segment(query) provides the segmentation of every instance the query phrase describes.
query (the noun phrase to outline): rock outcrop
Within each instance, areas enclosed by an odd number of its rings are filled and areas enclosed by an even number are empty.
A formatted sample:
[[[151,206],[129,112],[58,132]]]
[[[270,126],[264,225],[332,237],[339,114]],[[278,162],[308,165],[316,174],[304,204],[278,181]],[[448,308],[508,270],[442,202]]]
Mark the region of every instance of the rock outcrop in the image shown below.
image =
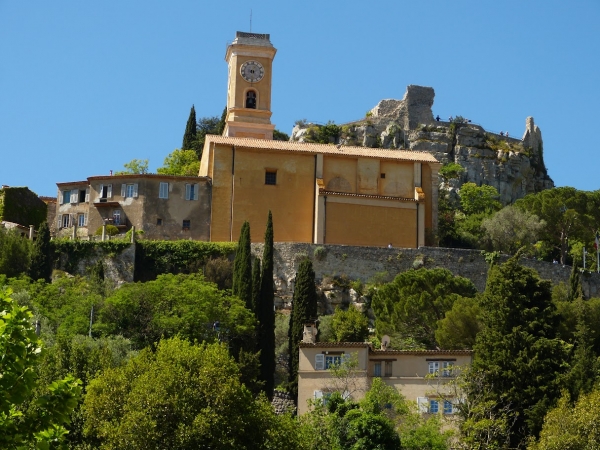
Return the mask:
[[[364,120],[345,124],[334,128],[328,123],[327,133],[318,133],[324,125],[312,124],[298,124],[293,128],[291,140],[303,142],[328,142],[334,144],[361,146],[394,150],[401,149],[429,152],[443,164],[456,163],[464,167],[464,172],[454,179],[440,179],[442,186],[453,192],[466,182],[491,185],[497,189],[503,204],[509,204],[526,195],[553,187],[554,183],[548,175],[543,159],[543,143],[540,128],[535,125],[532,117],[526,118],[526,127],[522,140],[489,132],[465,119],[458,117],[449,122],[435,120],[431,110],[435,94],[433,88],[409,85],[402,100],[385,99],[369,111]]]

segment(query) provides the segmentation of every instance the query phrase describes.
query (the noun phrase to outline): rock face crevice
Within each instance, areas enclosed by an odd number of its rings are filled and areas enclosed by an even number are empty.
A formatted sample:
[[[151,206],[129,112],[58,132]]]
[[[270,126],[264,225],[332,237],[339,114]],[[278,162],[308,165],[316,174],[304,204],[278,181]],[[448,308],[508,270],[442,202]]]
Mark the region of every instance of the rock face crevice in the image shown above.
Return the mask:
[[[337,137],[329,139],[332,144],[360,146],[393,150],[400,149],[429,152],[444,165],[451,162],[461,165],[465,169],[458,179],[449,180],[442,186],[451,192],[461,188],[463,183],[472,182],[478,185],[486,184],[495,187],[500,195],[499,200],[504,204],[509,204],[528,194],[554,187],[554,183],[548,175],[543,158],[543,143],[541,131],[532,117],[527,117],[523,137],[519,139],[488,132],[480,126],[461,118],[456,118],[450,122],[434,120],[432,109],[435,93],[433,88],[409,85],[402,100],[386,99],[381,101],[367,113],[365,119],[340,125]],[[310,142],[315,130],[323,125],[300,123],[293,128],[290,141]]]

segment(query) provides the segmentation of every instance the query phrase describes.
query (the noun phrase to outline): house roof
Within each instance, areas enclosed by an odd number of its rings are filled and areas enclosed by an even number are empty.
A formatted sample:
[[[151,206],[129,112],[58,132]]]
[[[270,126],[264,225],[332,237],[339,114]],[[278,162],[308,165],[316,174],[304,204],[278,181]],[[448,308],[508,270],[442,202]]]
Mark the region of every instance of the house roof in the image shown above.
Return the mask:
[[[206,135],[205,147],[212,143],[229,145],[244,148],[265,150],[284,151],[315,154],[320,153],[329,155],[346,156],[352,156],[403,161],[423,162],[435,164],[441,164],[430,153],[424,152],[401,150],[379,149],[351,146],[339,146],[327,144],[320,144],[271,140],[245,138],[227,137],[212,135]]]
[[[444,355],[473,355],[473,350],[373,350],[369,342],[324,342],[310,343],[300,342],[298,347],[305,348],[321,348],[325,349],[340,348],[346,348],[351,347],[356,348],[365,347],[369,348],[369,353],[374,356],[395,355],[441,356]]]
[[[62,182],[56,183],[58,187],[77,185],[88,185],[90,181],[99,180],[121,180],[145,178],[165,180],[169,179],[176,180],[210,181],[210,177],[198,176],[166,175],[168,174],[123,174],[119,175],[100,175],[87,177],[87,180],[82,181]]]

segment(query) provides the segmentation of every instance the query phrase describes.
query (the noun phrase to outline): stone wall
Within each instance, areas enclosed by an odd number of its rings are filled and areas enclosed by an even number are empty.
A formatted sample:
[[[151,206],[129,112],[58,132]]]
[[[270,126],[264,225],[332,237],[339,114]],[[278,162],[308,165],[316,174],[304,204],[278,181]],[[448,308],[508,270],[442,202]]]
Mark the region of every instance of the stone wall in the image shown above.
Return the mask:
[[[134,273],[136,248],[135,244],[131,244],[124,250],[117,254],[111,253],[100,248],[95,248],[89,255],[82,258],[76,262],[75,270],[71,269],[72,275],[79,275],[84,276],[88,274],[88,269],[94,266],[98,261],[102,261],[105,278],[110,279],[118,285],[128,282],[134,282]],[[69,266],[73,267],[73,264],[69,264],[69,254],[62,254],[58,263],[58,269],[66,271]]]
[[[480,251],[475,250],[423,247],[416,249],[392,248],[357,247],[337,245],[327,245],[321,246],[313,244],[291,243],[276,243],[274,254],[274,281],[277,289],[276,294],[277,307],[289,307],[292,298],[296,273],[300,262],[306,256],[312,260],[318,284],[322,286],[324,279],[345,276],[351,280],[367,282],[377,275],[390,281],[399,273],[417,267],[434,268],[438,267],[445,268],[457,275],[470,279],[479,291],[484,291],[486,282],[488,266]],[[521,263],[536,270],[543,279],[550,279],[555,286],[561,282],[568,283],[572,267],[524,258]],[[584,293],[587,297],[600,297],[600,274],[592,273],[583,275],[582,282]],[[252,251],[254,256],[262,256],[262,244],[253,244]],[[324,256],[320,259],[315,256],[315,250],[318,246],[325,249]]]

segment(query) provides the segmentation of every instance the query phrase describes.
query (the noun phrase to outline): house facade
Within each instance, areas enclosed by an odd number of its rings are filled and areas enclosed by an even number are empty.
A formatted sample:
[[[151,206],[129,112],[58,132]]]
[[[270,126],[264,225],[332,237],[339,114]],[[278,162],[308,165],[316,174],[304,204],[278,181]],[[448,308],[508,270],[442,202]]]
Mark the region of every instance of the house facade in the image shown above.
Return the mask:
[[[416,351],[374,350],[369,343],[316,343],[302,342],[299,346],[298,397],[298,413],[303,414],[310,410],[309,400],[326,399],[335,387],[330,368],[335,364],[339,364],[350,357],[357,363],[351,386],[346,394],[356,400],[362,398],[374,379],[379,377],[386,384],[393,387],[408,400],[416,402],[423,413],[434,413],[453,414],[455,410],[454,405],[457,399],[441,398],[436,390],[436,386],[445,384],[455,376],[455,367],[464,367],[471,364],[473,355],[472,350],[430,350]]]
[[[146,174],[130,174],[132,175],[94,176],[84,181],[63,183],[57,183],[58,192],[55,221],[57,229],[57,236],[72,236],[74,232],[79,237],[94,235],[105,223],[113,225],[123,232],[133,227],[144,232],[144,237],[150,239],[182,239],[209,240],[209,230],[210,180],[200,177],[192,177]]]

